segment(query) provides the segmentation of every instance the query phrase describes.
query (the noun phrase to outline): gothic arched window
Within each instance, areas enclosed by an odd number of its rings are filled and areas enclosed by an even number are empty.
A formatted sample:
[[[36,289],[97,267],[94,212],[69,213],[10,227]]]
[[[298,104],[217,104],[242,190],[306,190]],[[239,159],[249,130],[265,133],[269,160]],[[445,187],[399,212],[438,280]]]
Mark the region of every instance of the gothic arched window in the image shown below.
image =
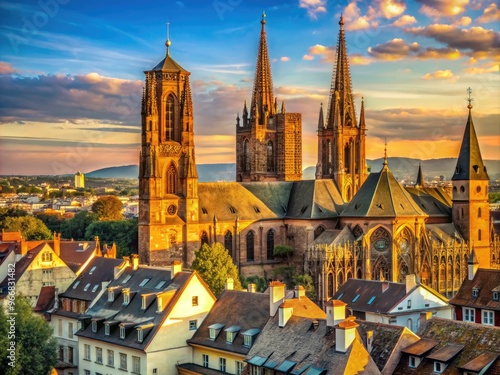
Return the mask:
[[[247,255],[246,257],[247,261],[254,261],[254,233],[255,232],[251,231],[247,233],[246,238],[246,245]]]
[[[274,149],[272,141],[269,141],[267,145],[267,171],[270,172],[275,172],[274,151]]]
[[[274,259],[274,241],[275,233],[273,229],[270,229],[267,233],[267,259],[270,260]]]
[[[230,255],[232,256],[233,244],[233,237],[231,231],[228,230],[225,234],[224,239],[224,245],[227,250],[228,250]]]
[[[389,268],[387,262],[384,257],[380,256],[377,260],[374,266],[373,271],[373,279],[378,280],[385,280],[389,281],[390,280],[389,275]]]
[[[478,229],[478,241],[481,241],[482,239],[482,234],[481,229]]]
[[[334,273],[330,272],[327,277],[327,297],[328,299],[332,297],[334,293],[334,279],[333,274]]]
[[[325,229],[326,228],[321,225],[317,227],[314,231],[314,239],[318,238],[325,230]]]
[[[177,171],[173,163],[171,163],[167,171],[166,176],[166,193],[169,194],[175,194],[177,191]]]
[[[341,286],[342,286],[344,282],[344,278],[343,273],[342,271],[339,271],[337,275],[337,289]]]
[[[243,161],[242,166],[243,172],[250,172],[250,157],[249,144],[249,140],[247,139],[245,139],[243,143]]]
[[[206,244],[208,244],[209,240],[208,242],[208,236],[206,231],[204,229],[201,233],[200,239],[201,241],[201,245]]]
[[[480,206],[478,209],[478,218],[482,217],[482,211]]]
[[[174,136],[175,111],[175,100],[174,96],[171,94],[167,97],[166,106],[166,115],[165,119],[166,123],[165,130],[165,140],[172,140]]]

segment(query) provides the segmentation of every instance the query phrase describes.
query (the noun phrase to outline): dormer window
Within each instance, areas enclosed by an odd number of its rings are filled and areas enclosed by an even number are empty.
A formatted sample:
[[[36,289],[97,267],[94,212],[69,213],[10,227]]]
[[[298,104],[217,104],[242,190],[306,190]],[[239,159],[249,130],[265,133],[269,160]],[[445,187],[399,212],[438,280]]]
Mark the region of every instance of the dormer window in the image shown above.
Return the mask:
[[[163,301],[162,297],[158,296],[157,299],[157,312],[162,312],[163,310]]]
[[[256,328],[252,328],[254,329],[250,329],[242,333],[244,340],[244,346],[248,348],[250,348],[253,344],[255,336],[260,332],[260,329]]]
[[[499,299],[499,293],[496,291],[494,291],[493,294],[493,300],[498,301]]]
[[[121,340],[125,339],[126,331],[124,326],[122,324],[120,327],[120,339],[123,339]]]
[[[110,335],[110,325],[107,323],[105,323],[105,335],[108,336]]]
[[[142,295],[142,300],[141,309],[144,310],[147,308],[147,298],[146,298],[147,296],[146,295]]]
[[[477,298],[479,293],[479,290],[476,288],[475,287],[472,291],[472,296],[475,298]]]
[[[124,288],[122,292],[123,292],[123,305],[128,305],[130,302],[130,289],[128,288]]]
[[[414,356],[409,356],[409,367],[412,368],[417,368],[421,361],[421,358]]]
[[[109,302],[113,302],[114,300],[114,290],[112,289],[108,289],[108,300]]]
[[[214,324],[208,327],[209,329],[209,336],[210,340],[215,340],[219,334],[221,330],[224,326],[224,324],[218,323],[216,324]]]
[[[434,364],[434,372],[438,373],[442,373],[445,369],[447,367],[445,363],[437,361],[435,361]]]
[[[92,332],[96,333],[97,331],[97,321],[94,320],[94,322],[93,320],[91,324],[92,328]]]
[[[141,329],[137,329],[137,341],[140,343],[144,342],[143,341],[143,330]]]
[[[225,330],[226,334],[226,341],[228,344],[232,344],[234,341],[240,328],[241,327],[235,326],[231,326]]]

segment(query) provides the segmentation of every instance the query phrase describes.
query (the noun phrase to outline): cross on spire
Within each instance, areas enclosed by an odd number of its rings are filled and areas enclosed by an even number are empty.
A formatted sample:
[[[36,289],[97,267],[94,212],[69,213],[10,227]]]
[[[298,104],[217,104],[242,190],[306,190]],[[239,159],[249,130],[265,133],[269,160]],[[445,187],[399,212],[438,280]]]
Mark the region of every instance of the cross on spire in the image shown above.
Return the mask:
[[[468,102],[469,103],[467,107],[469,110],[472,109],[472,101],[475,99],[471,98],[472,90],[469,86],[467,89],[467,91],[468,97],[466,99]]]
[[[170,22],[167,21],[166,25],[167,35],[167,39],[165,44],[167,48],[167,57],[169,54],[169,48],[171,44],[171,42],[169,38],[169,30]]]

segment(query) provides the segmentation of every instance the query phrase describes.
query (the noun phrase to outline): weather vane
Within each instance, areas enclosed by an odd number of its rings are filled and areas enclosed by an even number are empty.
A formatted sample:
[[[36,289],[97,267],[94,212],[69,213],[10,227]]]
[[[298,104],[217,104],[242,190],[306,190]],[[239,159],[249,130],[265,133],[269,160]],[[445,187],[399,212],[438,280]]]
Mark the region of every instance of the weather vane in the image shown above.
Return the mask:
[[[471,109],[472,107],[472,101],[475,100],[471,97],[472,91],[472,90],[469,86],[467,90],[468,97],[465,99],[467,100],[469,104],[468,103],[468,108]]]

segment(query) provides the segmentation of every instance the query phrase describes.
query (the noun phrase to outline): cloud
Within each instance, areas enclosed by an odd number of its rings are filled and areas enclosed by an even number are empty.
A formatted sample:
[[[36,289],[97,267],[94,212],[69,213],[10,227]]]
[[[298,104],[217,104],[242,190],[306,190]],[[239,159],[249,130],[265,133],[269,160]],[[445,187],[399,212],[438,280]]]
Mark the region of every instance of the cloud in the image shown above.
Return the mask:
[[[344,8],[343,15],[345,27],[346,30],[350,31],[367,29],[371,27],[375,27],[379,24],[373,21],[375,14],[374,8],[370,6],[366,15],[362,16],[360,9],[357,5],[357,1],[353,0]]]
[[[429,73],[425,74],[422,78],[426,80],[444,80],[452,82],[455,82],[459,77],[453,74],[451,70],[447,69],[448,70],[438,70],[432,73]]]
[[[421,59],[441,59],[454,60],[462,57],[460,51],[456,49],[447,47],[445,48],[439,48],[427,47],[426,49],[422,50],[417,53],[417,57]]]
[[[317,19],[318,14],[321,13],[325,13],[327,12],[326,5],[326,0],[299,0],[299,8],[303,8],[306,9],[308,14],[311,19]]]
[[[500,71],[500,67],[498,63],[496,62],[491,62],[483,64],[480,66],[472,67],[464,69],[464,73],[472,75],[486,74],[489,73],[496,73]]]
[[[16,71],[12,66],[10,63],[0,61],[0,75],[7,75],[11,74],[16,73]]]
[[[466,16],[462,17],[461,18],[452,24],[455,26],[467,26],[471,24],[472,20],[470,17]]]
[[[380,3],[380,9],[382,13],[385,18],[390,19],[396,17],[400,15],[405,11],[406,7],[404,0],[381,0]]]
[[[483,14],[479,17],[475,20],[479,23],[485,23],[496,22],[500,21],[500,11],[495,3],[491,3],[489,6],[484,9]]]
[[[367,65],[373,62],[374,61],[372,58],[356,53],[352,53],[354,54],[350,54],[349,61],[351,65]]]
[[[284,56],[280,58],[280,61],[285,62],[289,61],[290,59],[290,57]]]
[[[408,56],[413,52],[417,52],[420,48],[418,43],[414,42],[408,45],[403,39],[397,38],[392,39],[392,40],[382,44],[376,45],[378,46],[368,48],[368,53],[372,56],[378,59],[385,60],[399,60],[404,58]]]
[[[469,55],[473,55],[478,52],[483,56],[489,56],[493,57],[497,56],[500,51],[500,33],[493,30],[488,30],[481,27],[472,27],[469,29],[462,29],[457,27],[444,24],[433,24],[423,27],[409,28],[404,31],[414,35],[428,37],[445,44],[449,47],[467,51]]]
[[[303,55],[302,59],[308,61],[315,59],[313,58],[315,57],[307,54],[306,54],[304,55]]]
[[[417,22],[417,21],[414,16],[404,15],[394,21],[392,25],[399,27],[401,27],[409,25]]]
[[[102,76],[97,73],[90,73],[83,75],[40,75],[33,77],[0,75],[0,123],[15,121],[44,121],[49,122],[74,121],[78,119],[97,119],[111,122],[136,125],[140,123],[140,107],[142,92],[142,82],[138,80],[126,80]]]
[[[321,61],[330,63],[334,61],[335,59],[336,47],[334,46],[325,46],[318,44],[316,44],[308,49],[308,54],[305,56],[321,56]]]
[[[431,18],[438,19],[442,17],[451,17],[459,15],[465,11],[466,7],[469,3],[469,0],[445,0],[447,1],[439,0],[417,0],[417,2],[421,4],[420,12]]]

